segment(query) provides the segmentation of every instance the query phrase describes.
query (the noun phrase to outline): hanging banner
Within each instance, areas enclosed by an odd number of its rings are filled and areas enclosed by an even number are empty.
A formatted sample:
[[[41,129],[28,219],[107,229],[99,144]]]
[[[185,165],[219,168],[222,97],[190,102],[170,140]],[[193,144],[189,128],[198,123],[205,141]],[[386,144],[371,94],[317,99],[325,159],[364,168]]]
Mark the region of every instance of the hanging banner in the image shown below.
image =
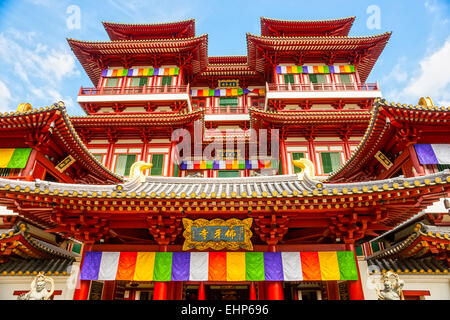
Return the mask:
[[[194,221],[189,219],[183,218],[183,223],[185,230],[183,234],[185,241],[183,247],[184,251],[192,249],[204,250],[208,248],[219,250],[226,248],[232,250],[242,249],[253,250],[252,244],[250,240],[252,233],[250,229],[252,224],[253,219],[251,218],[241,220],[233,218],[225,221],[221,219],[214,219],[210,221],[205,219],[198,219]]]

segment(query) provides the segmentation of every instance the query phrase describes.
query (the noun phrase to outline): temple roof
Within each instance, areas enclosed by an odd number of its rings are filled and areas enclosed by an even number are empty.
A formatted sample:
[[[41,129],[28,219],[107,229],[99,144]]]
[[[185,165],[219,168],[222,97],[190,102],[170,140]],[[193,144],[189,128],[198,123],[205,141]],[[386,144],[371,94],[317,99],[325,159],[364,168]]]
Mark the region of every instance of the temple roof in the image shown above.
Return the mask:
[[[132,24],[122,23],[102,22],[103,25],[111,40],[136,40],[159,39],[169,38],[173,39],[178,38],[190,38],[195,37],[195,19],[191,19],[182,21],[162,23],[144,24]]]
[[[370,269],[368,270],[372,270],[371,274],[375,274],[390,271],[401,274],[447,274],[450,272],[450,268],[446,266],[442,260],[438,260],[432,257],[420,259],[407,258],[409,259],[399,258],[372,258],[367,260],[368,265]]]
[[[218,65],[231,64],[231,65],[242,64],[246,65],[247,63],[247,56],[211,56],[209,57],[208,58],[208,64],[210,65],[214,65],[214,64]]]
[[[32,258],[41,259],[51,259],[55,258],[64,259],[74,259],[79,256],[79,255],[61,248],[52,244],[37,238],[34,234],[29,232],[29,226],[25,223],[21,222],[17,224],[9,231],[0,235],[0,245],[1,249],[0,254],[0,259],[7,257],[14,256],[26,259]]]
[[[382,225],[394,227],[436,201],[450,190],[450,172],[446,170],[438,173],[419,177],[405,178],[401,177],[390,179],[366,182],[333,184],[312,180],[305,176],[302,180],[296,175],[284,175],[238,178],[189,178],[148,176],[141,182],[140,177],[117,185],[93,185],[56,183],[44,181],[29,182],[25,181],[16,181],[0,178],[0,197],[4,205],[17,212],[23,210],[15,205],[18,200],[24,208],[39,205],[43,210],[50,203],[62,209],[74,210],[79,207],[92,212],[101,212],[107,210],[122,211],[124,206],[129,210],[158,211],[157,204],[165,204],[162,211],[217,211],[217,206],[211,207],[207,203],[228,199],[236,199],[240,201],[225,201],[222,206],[246,208],[256,206],[261,208],[278,207],[274,210],[285,210],[299,213],[298,208],[305,212],[309,210],[319,210],[328,212],[380,205],[388,211],[388,215],[383,218]],[[48,224],[53,226],[56,224],[49,219]],[[76,198],[76,204],[70,201]],[[53,207],[49,206],[49,215]],[[47,202],[41,202],[44,197]],[[134,201],[130,207],[129,201]],[[139,208],[135,207],[139,202]]]
[[[450,136],[450,107],[433,107],[418,105],[415,106],[411,105],[390,103],[383,99],[376,99],[373,107],[371,111],[372,115],[368,128],[358,147],[352,154],[350,158],[338,169],[330,174],[328,181],[335,182],[342,181],[355,180],[352,176],[359,172],[363,167],[367,166],[368,162],[373,160],[376,152],[383,149],[384,145],[392,141],[393,135],[397,128],[401,128],[403,124],[411,128],[416,126],[423,136],[427,131],[432,133],[430,139],[436,139],[436,127],[439,127]],[[422,138],[423,143],[430,143]]]
[[[192,72],[196,74],[204,70],[207,66],[207,49],[208,37],[206,34],[197,37],[178,39],[161,39],[139,40],[131,40],[100,42],[89,42],[71,39],[67,39],[72,50],[93,83],[97,85],[103,69],[109,66],[104,64],[103,59],[117,59],[121,61],[121,57],[125,55],[131,55],[135,59],[140,56],[144,57],[148,60],[151,60],[151,56],[162,55],[176,55],[186,53],[193,53],[192,68]]]
[[[281,20],[262,17],[260,18],[261,24],[261,35],[264,36],[276,37],[281,36],[347,36],[353,24],[355,17],[351,17],[338,19],[324,20],[311,20],[307,21],[289,20]]]
[[[79,137],[72,124],[64,105],[55,104],[50,107],[43,108],[22,112],[13,112],[0,114],[0,136],[4,136],[13,137],[12,133],[25,131],[25,134],[30,134],[34,131],[37,134],[41,130],[50,133],[52,138],[59,143],[60,147],[66,152],[71,155],[84,167],[88,170],[90,174],[97,182],[102,181],[106,183],[118,182],[122,181],[122,177],[114,173],[102,165],[90,152]],[[30,137],[28,142],[32,143],[34,138]],[[23,134],[20,139],[23,143]]]
[[[312,55],[317,55],[317,58],[323,58],[324,52],[330,53],[334,53],[336,57],[344,60],[353,59],[360,76],[361,82],[365,82],[375,63],[389,40],[391,33],[385,33],[377,36],[359,37],[325,36],[327,37],[275,37],[259,36],[248,33],[247,38],[248,56],[249,66],[253,69],[259,72],[264,73],[266,58],[263,51],[275,52],[279,55],[295,52],[300,52]]]
[[[304,111],[295,111],[277,112],[265,111],[253,108],[249,108],[252,126],[256,120],[262,120],[271,123],[284,126],[315,125],[322,125],[340,126],[344,124],[361,125],[367,127],[369,121],[372,117],[372,112],[365,110],[352,110],[346,111],[342,110],[328,111],[314,111],[310,110]]]
[[[142,127],[159,127],[163,126],[165,127],[182,126],[191,123],[200,118],[203,122],[204,110],[198,110],[184,114],[174,113],[159,113],[129,114],[100,115],[88,116],[76,116],[70,117],[71,122],[77,129],[90,127],[97,128],[98,126],[111,125],[115,127],[123,127],[127,126]]]
[[[40,272],[44,272],[45,275],[58,276],[66,276],[71,274],[72,265],[75,259],[64,259],[60,258],[48,259],[25,259],[12,257],[7,261],[0,264],[0,276],[21,276],[36,275]]]

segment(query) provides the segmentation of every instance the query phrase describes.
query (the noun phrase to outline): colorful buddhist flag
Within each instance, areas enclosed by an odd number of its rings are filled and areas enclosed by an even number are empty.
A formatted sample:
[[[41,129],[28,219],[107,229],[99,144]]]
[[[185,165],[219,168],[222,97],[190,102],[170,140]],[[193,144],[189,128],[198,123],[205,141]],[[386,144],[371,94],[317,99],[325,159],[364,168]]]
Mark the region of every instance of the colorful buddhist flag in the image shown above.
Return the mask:
[[[25,168],[29,158],[32,148],[8,148],[6,149],[0,149],[0,168],[14,168],[21,169]]]

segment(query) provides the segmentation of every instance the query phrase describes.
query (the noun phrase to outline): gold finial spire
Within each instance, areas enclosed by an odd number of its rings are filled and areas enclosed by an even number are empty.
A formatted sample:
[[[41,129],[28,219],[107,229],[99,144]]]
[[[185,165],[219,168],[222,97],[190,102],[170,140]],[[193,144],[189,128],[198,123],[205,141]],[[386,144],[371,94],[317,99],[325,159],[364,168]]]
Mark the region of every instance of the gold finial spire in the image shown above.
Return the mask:
[[[33,110],[31,104],[29,103],[23,103],[19,104],[19,105],[17,109],[17,112],[22,113],[26,112],[31,111]]]
[[[432,99],[429,97],[421,97],[418,103],[420,106],[425,107],[433,107],[434,105]]]

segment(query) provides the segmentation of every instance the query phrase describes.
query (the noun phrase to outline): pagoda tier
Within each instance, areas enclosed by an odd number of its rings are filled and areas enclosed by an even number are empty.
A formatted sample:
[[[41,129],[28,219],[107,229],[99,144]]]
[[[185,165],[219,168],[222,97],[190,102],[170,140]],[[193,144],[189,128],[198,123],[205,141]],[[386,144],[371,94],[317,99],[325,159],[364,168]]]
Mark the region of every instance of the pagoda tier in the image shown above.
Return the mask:
[[[141,138],[144,136],[149,136],[156,137],[160,136],[165,138],[169,137],[174,128],[186,127],[192,124],[195,120],[199,120],[203,122],[204,114],[203,110],[198,110],[191,113],[182,114],[164,113],[156,113],[139,115],[127,114],[105,115],[71,117],[71,121],[74,127],[85,142],[88,142],[96,138],[101,139],[109,135],[112,128],[115,135],[132,139]]]
[[[370,179],[376,179],[381,175],[385,178],[390,171],[391,175],[400,168],[394,164],[395,170],[386,171],[379,161],[374,157],[377,152],[381,151],[390,158],[397,157],[399,161],[409,155],[416,171],[420,170],[416,154],[410,148],[417,143],[450,143],[450,108],[421,105],[411,106],[389,103],[385,100],[377,99],[371,112],[372,116],[369,126],[360,144],[347,162],[329,176],[328,180],[333,182],[350,181],[362,181]],[[401,151],[402,155],[398,156]]]
[[[157,239],[161,237],[174,241],[181,232],[181,218],[254,218],[254,232],[261,238],[273,243],[294,241],[321,242],[327,239],[333,242],[337,238],[350,242],[388,230],[421,211],[450,191],[450,172],[444,172],[413,178],[397,178],[360,183],[330,184],[312,180],[307,176],[285,175],[244,178],[221,178],[215,179],[142,176],[119,185],[98,185],[66,184],[47,182],[29,182],[0,179],[0,204],[32,220],[35,214],[33,210],[39,210],[40,221],[46,221],[50,232],[56,232],[85,241],[97,241],[102,238],[114,243],[130,239],[151,243],[148,231]]]
[[[312,37],[269,37],[247,34],[248,58],[250,68],[266,75],[270,74],[269,65],[272,69],[276,64],[286,62],[286,63],[323,62],[330,65],[336,62],[353,63],[359,72],[360,80],[363,84],[368,77],[375,63],[389,40],[391,33],[385,33],[377,36],[363,37],[338,37],[334,36]]]
[[[35,161],[39,162],[43,169],[52,174],[52,176],[60,181],[69,182],[95,183],[99,184],[106,183],[116,183],[122,181],[122,177],[105,168],[90,152],[84,144],[75,130],[63,104],[55,104],[50,107],[35,109],[30,107],[29,111],[0,114],[0,148],[32,148],[27,165],[18,179],[28,179],[32,175],[34,179],[45,179],[37,173],[42,171],[35,166]],[[69,155],[76,161],[63,173],[55,167]]]
[[[191,76],[205,70],[207,65],[207,49],[208,35],[203,35],[198,37],[182,39],[164,39],[142,40],[117,41],[105,42],[88,42],[71,39],[68,40],[69,45],[91,80],[97,86],[103,70],[109,67],[119,67],[130,68],[134,65],[152,65],[155,67],[166,64],[175,65],[186,68],[185,72]]]
[[[195,38],[195,19],[189,19],[189,20],[165,23],[141,24],[133,24],[119,23],[103,22],[103,25],[109,36],[112,41],[123,40],[137,40],[160,39]]]
[[[327,20],[311,20],[307,21],[289,20],[281,20],[262,17],[260,18],[261,24],[261,35],[271,37],[286,37],[290,36],[294,37],[305,36],[347,36],[353,24],[355,17]]]

